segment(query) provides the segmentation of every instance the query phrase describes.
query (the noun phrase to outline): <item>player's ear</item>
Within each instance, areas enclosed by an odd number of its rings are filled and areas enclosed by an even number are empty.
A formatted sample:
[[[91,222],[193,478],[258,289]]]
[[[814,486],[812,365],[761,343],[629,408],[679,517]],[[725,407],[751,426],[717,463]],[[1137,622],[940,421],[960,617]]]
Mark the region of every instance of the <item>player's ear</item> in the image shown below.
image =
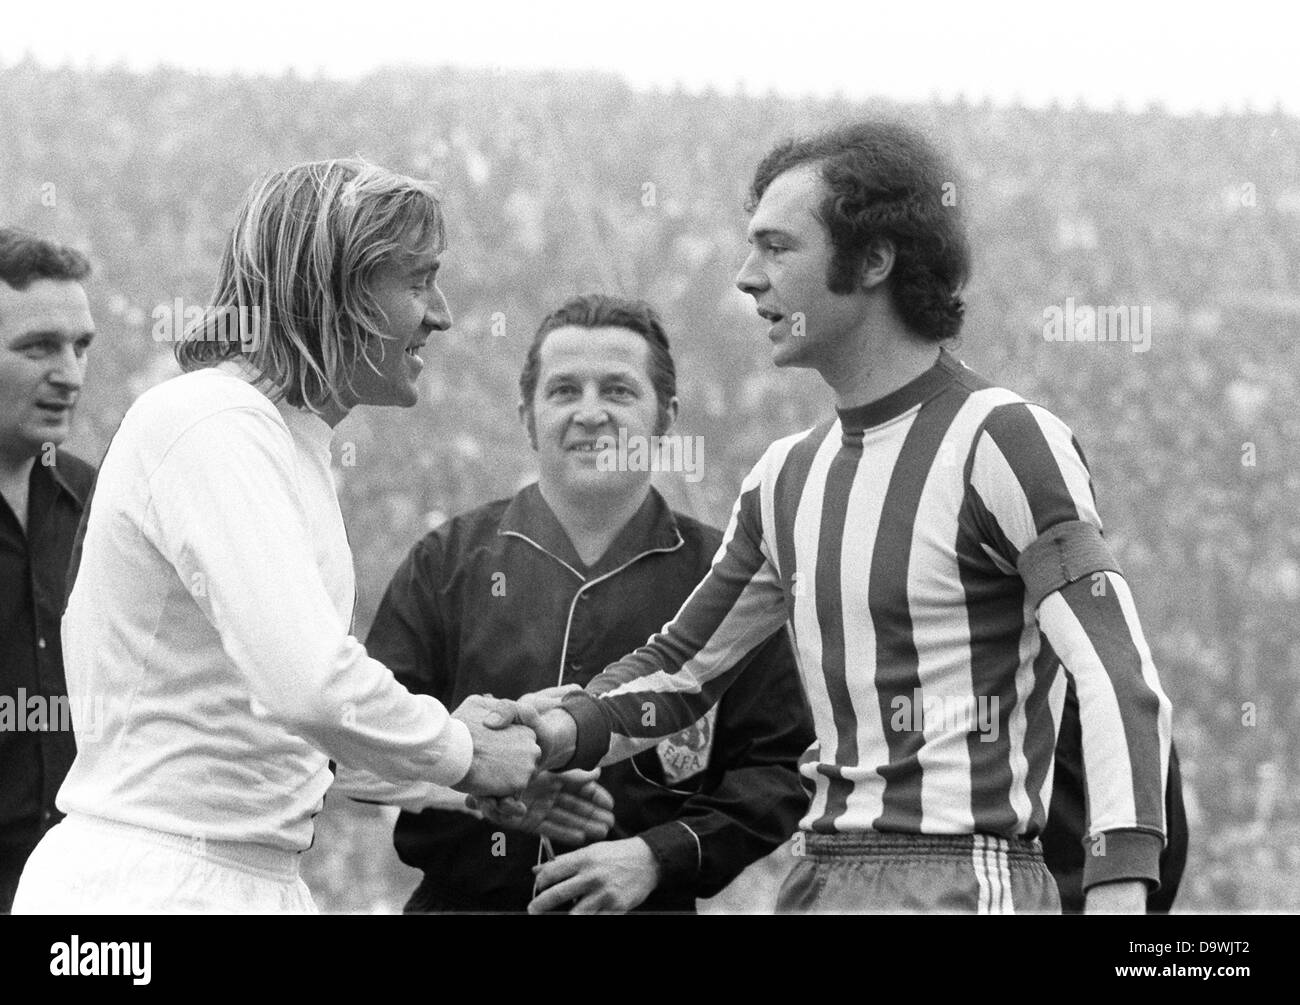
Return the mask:
[[[518,403],[517,414],[527,434],[531,448],[535,451],[537,450],[537,438],[533,410],[522,398]]]
[[[895,249],[893,243],[886,239],[881,238],[872,242],[863,256],[859,276],[860,287],[864,290],[870,290],[884,283],[892,271],[895,260]]]
[[[658,435],[667,435],[674,426],[679,413],[679,399],[674,395],[660,411]]]

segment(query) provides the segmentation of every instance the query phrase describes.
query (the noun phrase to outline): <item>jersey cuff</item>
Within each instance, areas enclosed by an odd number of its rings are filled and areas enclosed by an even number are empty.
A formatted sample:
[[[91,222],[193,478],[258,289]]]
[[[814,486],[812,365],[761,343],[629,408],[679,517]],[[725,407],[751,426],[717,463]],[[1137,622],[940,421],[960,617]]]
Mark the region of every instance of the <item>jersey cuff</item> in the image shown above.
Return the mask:
[[[598,699],[583,690],[566,695],[561,702],[561,708],[573,718],[576,726],[576,738],[574,754],[568,763],[558,770],[580,769],[589,770],[596,767],[609,750],[611,735],[611,729],[600,706]]]
[[[1036,609],[1047,596],[1067,585],[1093,573],[1104,571],[1122,572],[1107,543],[1093,524],[1082,521],[1068,521],[1051,527],[1020,552],[1017,564],[1032,608]]]
[[[1085,853],[1082,886],[1083,890],[1102,883],[1124,880],[1144,880],[1148,885],[1148,894],[1159,888],[1159,859],[1163,846],[1163,837],[1158,833],[1146,830],[1126,829],[1109,831],[1086,838],[1083,843]]]
[[[660,876],[656,889],[665,889],[691,883],[698,874],[701,856],[698,838],[690,828],[680,821],[674,820],[648,829],[636,835],[646,842],[659,864]]]

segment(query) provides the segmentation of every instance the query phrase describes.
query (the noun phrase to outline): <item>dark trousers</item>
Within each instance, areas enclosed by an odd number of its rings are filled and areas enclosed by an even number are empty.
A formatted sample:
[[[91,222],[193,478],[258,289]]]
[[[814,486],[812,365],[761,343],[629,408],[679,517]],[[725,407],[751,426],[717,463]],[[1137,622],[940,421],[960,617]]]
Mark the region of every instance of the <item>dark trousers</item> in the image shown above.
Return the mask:
[[[0,840],[0,914],[9,914],[15,897],[18,885],[25,863],[38,842],[38,838],[29,841],[21,840],[15,843]]]

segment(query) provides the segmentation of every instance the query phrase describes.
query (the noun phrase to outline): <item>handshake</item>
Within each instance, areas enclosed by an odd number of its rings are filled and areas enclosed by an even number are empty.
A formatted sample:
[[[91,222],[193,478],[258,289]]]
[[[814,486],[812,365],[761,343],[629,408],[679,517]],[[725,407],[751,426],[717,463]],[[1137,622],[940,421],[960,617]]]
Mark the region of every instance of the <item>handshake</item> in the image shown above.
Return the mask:
[[[661,864],[649,844],[640,835],[618,840],[604,840],[615,823],[613,796],[597,782],[599,771],[552,771],[571,761],[576,742],[576,723],[560,706],[563,696],[578,689],[576,684],[545,689],[512,701],[485,696],[470,697],[452,713],[469,727],[475,745],[471,769],[455,788],[470,795],[469,806],[495,824],[539,835],[544,849],[554,856],[547,839],[578,847],[534,867],[534,896],[527,909],[531,915],[566,909],[573,914],[622,913],[640,906],[661,881]]]
[[[613,824],[613,797],[595,781],[599,772],[570,771],[557,774],[551,770],[571,760],[577,732],[572,717],[559,708],[563,695],[578,690],[578,686],[553,687],[524,696],[516,701],[485,696],[470,696],[452,714],[467,725],[474,743],[473,759],[467,775],[453,788],[471,796],[470,806],[496,822],[574,845],[603,838]]]

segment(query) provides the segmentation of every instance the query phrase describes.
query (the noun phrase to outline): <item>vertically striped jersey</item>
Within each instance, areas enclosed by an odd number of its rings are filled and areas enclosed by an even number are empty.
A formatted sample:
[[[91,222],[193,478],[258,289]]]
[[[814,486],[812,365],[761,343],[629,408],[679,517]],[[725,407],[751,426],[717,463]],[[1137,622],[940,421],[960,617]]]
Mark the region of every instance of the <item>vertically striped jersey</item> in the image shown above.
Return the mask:
[[[1086,463],[1068,428],[1051,413],[983,380],[944,351],[935,366],[899,390],[808,431],[773,443],[746,479],[713,567],[670,624],[638,651],[611,666],[565,706],[579,724],[576,765],[619,760],[699,718],[738,673],[753,644],[788,620],[818,736],[800,766],[816,793],[801,828],[826,833],[868,830],[932,834],[1036,835],[1045,824],[1051,791],[1053,756],[1066,686],[1061,664],[1074,676],[1079,694],[1093,836],[1105,831],[1110,847],[1090,865],[1091,878],[1153,877],[1163,834],[1163,786],[1171,719],[1129,592],[1102,534]]]

